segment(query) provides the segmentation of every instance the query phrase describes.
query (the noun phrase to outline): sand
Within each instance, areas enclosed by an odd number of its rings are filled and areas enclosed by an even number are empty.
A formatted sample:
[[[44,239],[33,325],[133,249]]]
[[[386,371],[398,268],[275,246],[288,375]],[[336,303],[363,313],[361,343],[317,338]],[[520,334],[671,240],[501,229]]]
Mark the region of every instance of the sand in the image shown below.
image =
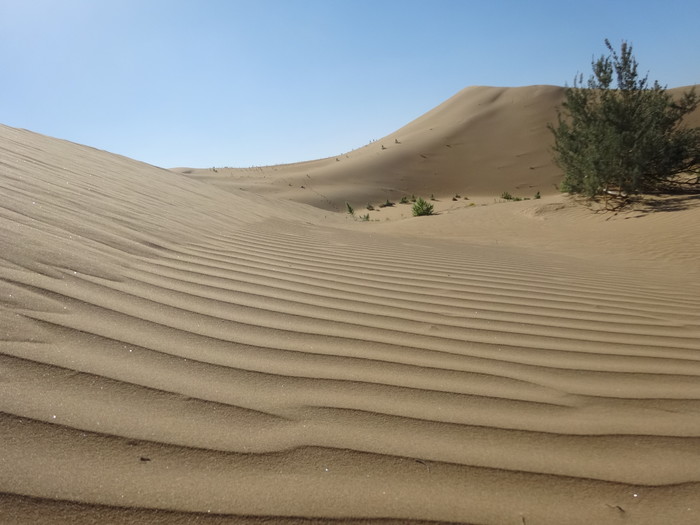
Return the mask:
[[[551,161],[546,126],[562,96],[562,88],[539,86],[524,88],[469,88],[390,136],[338,157],[291,165],[241,169],[162,169],[109,153],[0,125],[0,523],[403,523],[452,522],[481,524],[700,523],[700,200],[693,196],[661,196],[619,214],[598,213],[556,191],[561,175]],[[438,216],[413,218],[400,197],[433,195]],[[511,202],[499,198],[504,190],[530,200]],[[356,208],[356,218],[345,213],[345,201]],[[395,206],[378,208],[389,198]]]

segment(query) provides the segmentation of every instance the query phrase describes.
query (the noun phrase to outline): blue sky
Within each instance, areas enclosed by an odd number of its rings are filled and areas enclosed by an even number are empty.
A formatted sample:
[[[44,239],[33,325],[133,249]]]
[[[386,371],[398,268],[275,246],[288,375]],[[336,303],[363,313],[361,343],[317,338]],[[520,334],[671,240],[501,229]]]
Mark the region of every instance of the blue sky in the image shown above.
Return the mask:
[[[622,38],[632,43],[642,71],[670,87],[700,83],[700,47],[697,40],[700,1],[592,0],[490,0],[0,0],[0,122],[107,150],[164,167],[251,166],[308,160],[335,155],[364,145],[394,131],[469,85],[512,86],[571,83],[577,71],[589,75],[591,59],[605,52],[603,40],[608,37],[617,48]]]

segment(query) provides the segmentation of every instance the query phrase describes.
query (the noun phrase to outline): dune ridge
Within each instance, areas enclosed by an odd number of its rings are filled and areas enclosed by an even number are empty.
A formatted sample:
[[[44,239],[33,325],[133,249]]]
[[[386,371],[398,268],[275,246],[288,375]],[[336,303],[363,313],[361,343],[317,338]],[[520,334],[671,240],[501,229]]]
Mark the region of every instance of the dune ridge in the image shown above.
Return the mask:
[[[528,523],[696,523],[700,513],[700,287],[691,247],[680,257],[631,241],[618,247],[635,255],[630,265],[573,247],[542,229],[523,237],[539,219],[537,211],[561,199],[462,209],[431,218],[364,223],[266,191],[242,190],[193,174],[175,173],[83,146],[0,126],[0,247],[0,521],[61,523],[98,521],[250,523],[391,522]],[[666,247],[684,237],[698,214],[693,203],[670,218],[611,221],[615,231],[652,224],[648,246],[663,231]],[[484,122],[496,122],[512,92],[478,88],[451,102],[473,107],[491,103]],[[566,207],[555,216],[568,235],[584,240],[605,218],[578,221]],[[426,116],[416,133],[451,119],[456,109],[450,104]],[[522,232],[487,241],[519,221],[532,221]],[[485,194],[497,191],[504,179],[481,180]],[[491,213],[500,216],[504,224],[485,231]],[[481,233],[455,233],[477,223]]]

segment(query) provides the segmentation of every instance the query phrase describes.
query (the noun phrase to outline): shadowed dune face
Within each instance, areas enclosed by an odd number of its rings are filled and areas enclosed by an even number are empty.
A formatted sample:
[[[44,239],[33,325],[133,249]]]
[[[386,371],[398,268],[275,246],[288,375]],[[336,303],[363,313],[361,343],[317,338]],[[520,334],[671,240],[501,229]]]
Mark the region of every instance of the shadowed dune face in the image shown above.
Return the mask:
[[[697,523],[700,516],[700,287],[692,248],[674,256],[671,239],[685,240],[697,216],[696,207],[664,215],[663,220],[617,218],[609,223],[622,243],[635,228],[645,228],[649,246],[662,234],[665,238],[656,252],[635,240],[610,260],[573,245],[590,242],[606,219],[571,211],[555,199],[530,208],[521,203],[493,205],[470,217],[470,209],[388,225],[364,224],[275,196],[278,180],[269,180],[269,197],[235,189],[221,192],[219,181],[181,175],[93,149],[0,126],[0,522],[88,523],[109,521],[235,523],[406,522],[519,523]],[[399,170],[431,140],[425,126],[451,140],[460,133],[447,131],[454,113],[485,103],[483,122],[489,122],[490,109],[513,103],[510,91],[476,87],[408,126],[380,154],[395,155],[395,164],[377,160],[379,143],[357,151],[357,164]],[[519,185],[514,158],[505,155],[503,171],[511,178],[468,182],[488,193],[506,182]],[[342,163],[317,161],[331,190]],[[561,92],[554,87],[524,91],[552,98]],[[560,229],[534,227],[549,217]],[[480,234],[456,236],[455,231],[472,227]],[[358,188],[375,179],[362,171]],[[445,155],[445,173],[459,162]],[[534,142],[524,158],[538,159]],[[469,143],[454,144],[467,158]],[[453,191],[447,177],[438,191]]]

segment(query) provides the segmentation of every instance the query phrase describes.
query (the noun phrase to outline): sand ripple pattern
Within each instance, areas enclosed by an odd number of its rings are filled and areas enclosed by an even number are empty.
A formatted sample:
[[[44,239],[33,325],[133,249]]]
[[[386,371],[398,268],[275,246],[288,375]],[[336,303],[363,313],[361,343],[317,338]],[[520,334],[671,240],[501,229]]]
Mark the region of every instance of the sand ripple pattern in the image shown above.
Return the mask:
[[[240,193],[223,194],[202,183],[98,151],[2,127],[0,229],[0,493],[0,517],[43,516],[159,522],[185,520],[254,522],[266,518],[306,524],[316,520],[499,523],[659,523],[695,523],[700,507],[700,285],[657,273],[627,275],[623,267],[588,267],[584,261],[520,249],[385,237],[337,227],[309,208],[280,204]]]

